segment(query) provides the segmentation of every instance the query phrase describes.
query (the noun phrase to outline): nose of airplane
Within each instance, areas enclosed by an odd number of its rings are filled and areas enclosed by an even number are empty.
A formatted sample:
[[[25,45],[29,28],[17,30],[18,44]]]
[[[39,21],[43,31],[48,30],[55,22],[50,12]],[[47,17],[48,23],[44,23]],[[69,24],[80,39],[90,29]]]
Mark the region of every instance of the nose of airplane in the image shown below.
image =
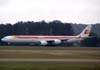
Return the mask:
[[[0,40],[3,41],[5,42],[9,40],[9,36],[5,36],[5,37]]]
[[[1,41],[6,42],[12,41],[12,36],[5,36],[5,37],[1,39]]]
[[[6,39],[4,38],[2,38],[1,41],[6,41]]]

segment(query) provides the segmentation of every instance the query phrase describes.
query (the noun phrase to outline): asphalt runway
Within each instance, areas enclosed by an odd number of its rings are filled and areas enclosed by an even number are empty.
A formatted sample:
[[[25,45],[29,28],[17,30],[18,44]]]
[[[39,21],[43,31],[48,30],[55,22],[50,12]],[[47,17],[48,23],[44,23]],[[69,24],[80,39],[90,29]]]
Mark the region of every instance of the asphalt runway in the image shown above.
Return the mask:
[[[10,58],[12,59],[7,58],[4,58],[0,59],[0,61],[5,61],[3,62],[9,61],[22,62],[100,62],[100,60],[98,59],[16,59]]]
[[[32,53],[37,52],[44,52],[42,51],[49,52],[59,52],[70,53],[68,52],[77,53],[98,53],[96,54],[100,53],[100,51],[98,50],[94,51],[96,50],[89,50],[91,51],[85,50],[9,50],[5,49],[7,50],[0,50],[0,52],[13,52],[11,53],[16,52],[34,52]]]
[[[44,46],[46,47],[42,46],[41,47],[35,46],[36,47],[32,46],[31,47],[29,46],[0,46],[0,50],[4,50],[2,49],[6,50],[4,49],[11,50],[100,50],[100,48],[98,47],[50,47],[46,46],[48,47]]]

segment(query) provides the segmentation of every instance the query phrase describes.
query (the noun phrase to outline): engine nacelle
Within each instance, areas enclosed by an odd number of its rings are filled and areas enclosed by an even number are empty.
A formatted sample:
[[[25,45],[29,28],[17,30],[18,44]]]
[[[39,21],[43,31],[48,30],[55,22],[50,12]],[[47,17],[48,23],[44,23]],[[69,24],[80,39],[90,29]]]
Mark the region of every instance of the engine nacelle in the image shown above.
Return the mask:
[[[47,41],[40,41],[40,45],[47,45],[48,44]]]
[[[54,40],[54,44],[60,44],[61,42],[61,40]]]

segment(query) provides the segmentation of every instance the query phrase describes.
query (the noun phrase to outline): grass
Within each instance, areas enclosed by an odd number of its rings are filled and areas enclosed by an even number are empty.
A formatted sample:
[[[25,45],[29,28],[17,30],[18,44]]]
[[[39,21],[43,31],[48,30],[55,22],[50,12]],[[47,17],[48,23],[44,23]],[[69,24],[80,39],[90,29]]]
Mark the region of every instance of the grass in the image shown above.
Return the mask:
[[[100,52],[90,52],[92,51],[87,52],[83,51],[85,52],[79,51],[79,52],[71,50],[72,51],[66,50],[0,50],[0,58],[58,58],[56,59],[65,58],[63,59],[68,58],[80,58],[84,59],[82,58],[95,59],[100,59]]]
[[[0,70],[100,70],[100,63],[72,63],[58,62],[0,62]]]
[[[98,47],[76,47],[78,48],[74,47],[35,47],[21,46],[0,46],[0,58],[58,58],[58,59],[62,58],[66,59],[64,58],[80,58],[85,59],[83,58],[94,59],[100,59],[100,50],[99,52],[100,48]],[[92,52],[92,51],[96,51],[97,52]]]
[[[30,58],[50,58],[48,59],[53,58],[59,58],[57,59],[64,58],[79,58],[86,59],[84,58],[88,59],[86,58],[91,59],[100,59],[100,51],[99,53],[100,48],[96,47],[82,47],[84,48],[80,47],[26,47],[28,46],[24,47],[26,46],[21,47],[17,46],[19,47],[13,46],[0,46],[0,58],[27,58],[25,59]],[[98,62],[17,62],[11,61],[13,62],[7,61],[0,61],[0,70],[100,70],[100,63]],[[92,51],[96,51],[97,52],[92,52]],[[77,52],[78,51],[80,52]],[[82,52],[83,51],[85,52]]]

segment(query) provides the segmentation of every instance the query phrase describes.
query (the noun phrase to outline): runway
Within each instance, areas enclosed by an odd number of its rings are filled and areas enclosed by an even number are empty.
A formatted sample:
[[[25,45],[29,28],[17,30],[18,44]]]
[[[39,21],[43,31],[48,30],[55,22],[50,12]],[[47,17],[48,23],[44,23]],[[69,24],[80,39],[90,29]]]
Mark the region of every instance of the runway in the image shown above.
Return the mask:
[[[11,58],[10,59],[8,58],[0,58],[0,61],[4,61],[5,62],[9,61],[22,62],[100,62],[100,59],[21,59],[13,58],[15,59]]]
[[[37,52],[44,52],[42,51],[49,52],[62,52],[66,53],[70,52],[75,53],[100,53],[100,51],[98,50],[94,51],[96,50],[89,50],[91,51],[85,50],[0,50],[0,52],[13,52],[11,53],[16,52],[34,52],[32,53]]]

